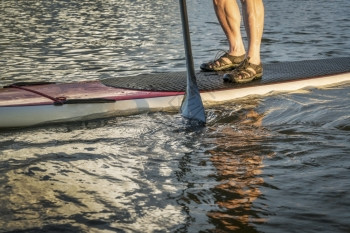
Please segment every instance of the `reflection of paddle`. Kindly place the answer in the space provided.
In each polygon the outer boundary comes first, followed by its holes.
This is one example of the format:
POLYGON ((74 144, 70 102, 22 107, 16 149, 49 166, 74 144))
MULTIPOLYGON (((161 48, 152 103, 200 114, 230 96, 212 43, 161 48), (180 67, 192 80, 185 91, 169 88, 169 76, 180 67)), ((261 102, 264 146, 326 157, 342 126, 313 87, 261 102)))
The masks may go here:
POLYGON ((194 68, 192 53, 191 48, 191 44, 189 28, 187 10, 186 4, 186 0, 179 0, 180 4, 180 7, 182 23, 184 41, 186 57, 187 71, 187 84, 186 93, 181 106, 181 112, 182 116, 188 119, 193 120, 199 121, 201 123, 206 123, 206 118, 205 113, 203 105, 197 84, 196 79, 194 68))

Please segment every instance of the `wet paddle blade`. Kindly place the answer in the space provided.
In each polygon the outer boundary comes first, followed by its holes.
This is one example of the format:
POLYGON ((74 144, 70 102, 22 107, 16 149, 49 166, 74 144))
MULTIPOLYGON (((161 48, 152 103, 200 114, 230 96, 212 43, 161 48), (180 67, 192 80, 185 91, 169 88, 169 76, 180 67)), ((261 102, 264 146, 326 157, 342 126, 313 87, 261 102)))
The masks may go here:
MULTIPOLYGON (((181 112, 182 116, 188 119, 198 121, 205 124, 206 120, 205 111, 197 85, 192 82, 195 81, 190 78, 190 79, 191 80, 187 80, 187 86, 186 93, 181 106, 181 112)), ((189 79, 189 78, 188 76, 187 79, 189 79)))

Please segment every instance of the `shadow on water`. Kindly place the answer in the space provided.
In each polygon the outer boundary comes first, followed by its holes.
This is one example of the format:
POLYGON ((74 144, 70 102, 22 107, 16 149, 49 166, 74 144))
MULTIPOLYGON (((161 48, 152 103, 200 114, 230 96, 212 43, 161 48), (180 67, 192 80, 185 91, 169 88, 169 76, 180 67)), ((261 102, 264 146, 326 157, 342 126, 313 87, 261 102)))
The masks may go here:
POLYGON ((254 225, 261 224, 267 221, 268 210, 266 206, 257 199, 264 199, 260 187, 273 187, 265 182, 262 175, 264 166, 263 159, 272 154, 271 149, 263 144, 269 134, 262 126, 263 114, 256 112, 259 100, 250 99, 240 105, 231 105, 208 110, 209 120, 201 149, 184 155, 179 163, 179 169, 176 173, 177 179, 183 183, 187 184, 179 202, 189 215, 186 231, 191 232, 259 232, 254 225))
MULTIPOLYGON (((213 196, 217 201, 219 210, 208 212, 209 219, 219 229, 234 232, 256 232, 251 223, 262 223, 266 221, 263 216, 264 212, 264 206, 254 206, 254 203, 262 194, 259 187, 264 185, 264 179, 258 176, 262 173, 263 165, 263 158, 269 153, 262 143, 266 133, 257 128, 249 126, 242 126, 242 124, 250 124, 247 122, 242 123, 236 129, 231 126, 224 127, 219 131, 220 137, 214 142, 218 144, 214 149, 209 151, 213 165, 217 170, 215 178, 220 184, 212 188, 213 196)), ((260 124, 262 116, 254 112, 250 112, 245 116, 256 122, 249 122, 255 124, 260 124)))

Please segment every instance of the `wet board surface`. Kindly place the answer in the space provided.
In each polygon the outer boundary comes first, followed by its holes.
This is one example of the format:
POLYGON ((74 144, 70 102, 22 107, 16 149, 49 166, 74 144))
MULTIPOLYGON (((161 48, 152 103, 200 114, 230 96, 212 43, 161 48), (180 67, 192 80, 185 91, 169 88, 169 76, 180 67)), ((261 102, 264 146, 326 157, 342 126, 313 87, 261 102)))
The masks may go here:
MULTIPOLYGON (((174 72, 172 73, 160 73, 140 75, 131 77, 125 77, 111 78, 98 81, 93 81, 70 83, 65 83, 38 85, 26 86, 25 88, 48 95, 55 98, 59 97, 63 97, 69 100, 87 100, 87 103, 93 99, 99 98, 103 101, 113 100, 113 101, 150 98, 182 95, 186 88, 186 72, 174 72)), ((275 83, 289 82, 302 79, 308 79, 350 72, 350 56, 343 58, 338 58, 290 62, 284 62, 264 65, 264 74, 262 79, 250 83, 244 84, 224 83, 221 76, 225 73, 201 72, 197 72, 197 81, 199 88, 202 92, 209 91, 218 91, 228 89, 235 89, 265 85, 275 83)), ((0 106, 38 105, 53 104, 53 100, 29 91, 16 88, 2 88, 0 91, 0 106)))

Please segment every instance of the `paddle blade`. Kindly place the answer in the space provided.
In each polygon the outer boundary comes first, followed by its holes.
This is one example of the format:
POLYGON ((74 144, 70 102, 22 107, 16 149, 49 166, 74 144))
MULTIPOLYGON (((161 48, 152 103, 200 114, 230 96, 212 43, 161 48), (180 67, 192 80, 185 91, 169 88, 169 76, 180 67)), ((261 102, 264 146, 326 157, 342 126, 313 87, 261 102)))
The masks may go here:
POLYGON ((206 123, 206 119, 204 107, 201 98, 197 85, 187 85, 187 88, 185 96, 182 103, 180 111, 182 116, 190 120, 194 120, 204 124, 206 123))

